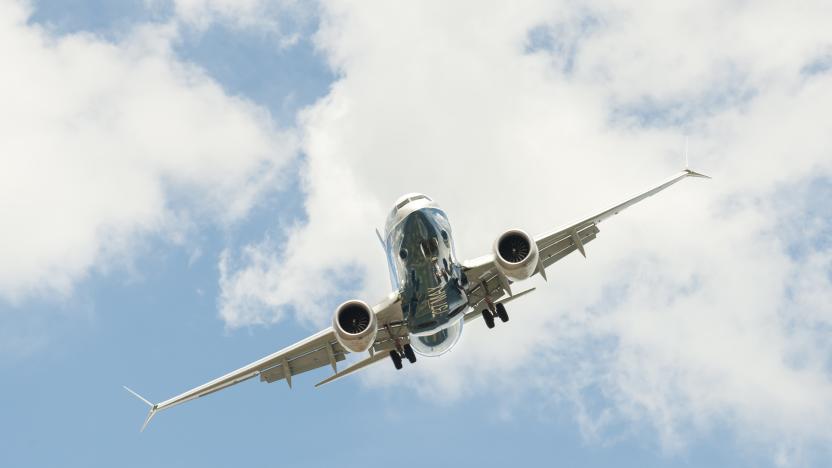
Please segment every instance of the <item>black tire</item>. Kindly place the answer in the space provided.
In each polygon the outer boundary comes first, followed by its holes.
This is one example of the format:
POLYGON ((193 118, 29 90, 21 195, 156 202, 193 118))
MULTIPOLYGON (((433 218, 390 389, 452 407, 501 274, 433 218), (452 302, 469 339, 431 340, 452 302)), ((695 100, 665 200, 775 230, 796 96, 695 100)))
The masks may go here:
POLYGON ((408 343, 409 344, 405 344, 403 348, 404 354, 407 359, 411 364, 416 362, 417 358, 413 349, 411 345, 408 343))
POLYGON ((489 310, 485 309, 482 311, 482 315, 487 327, 490 329, 494 328, 495 324, 494 317, 492 313, 489 310))
POLYGON ((402 369, 402 362, 401 358, 398 353, 398 352, 391 350, 390 352, 390 356, 393 362, 396 369, 398 370, 402 369))
POLYGON ((497 303, 499 304, 496 304, 496 313, 497 315, 500 319, 504 323, 509 321, 509 317, 506 310, 505 306, 501 303, 497 303))

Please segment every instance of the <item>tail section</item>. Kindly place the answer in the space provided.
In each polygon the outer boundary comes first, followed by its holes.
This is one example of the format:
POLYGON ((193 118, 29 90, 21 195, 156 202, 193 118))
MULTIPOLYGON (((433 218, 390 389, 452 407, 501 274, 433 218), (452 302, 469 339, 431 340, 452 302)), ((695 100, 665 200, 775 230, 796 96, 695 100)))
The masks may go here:
POLYGON ((150 406, 150 410, 146 419, 143 424, 141 428, 142 433, 158 410, 158 405, 152 403, 133 390, 123 385, 123 388, 142 401, 149 406, 150 406))

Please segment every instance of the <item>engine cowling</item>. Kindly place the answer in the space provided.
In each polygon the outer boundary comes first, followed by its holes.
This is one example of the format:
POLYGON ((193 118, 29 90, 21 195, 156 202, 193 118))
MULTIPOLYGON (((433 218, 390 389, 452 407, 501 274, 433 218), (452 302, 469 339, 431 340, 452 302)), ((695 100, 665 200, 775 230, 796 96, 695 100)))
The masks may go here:
POLYGON ((372 310, 365 302, 358 300, 350 300, 340 305, 336 310, 333 319, 333 326, 338 342, 345 348, 352 352, 363 352, 368 350, 374 342, 377 332, 377 323, 375 315, 372 310))
POLYGON ((497 265, 503 274, 509 278, 515 280, 523 280, 528 278, 533 275, 537 268, 539 253, 536 242, 527 234, 523 230, 515 229, 506 232, 499 236, 495 242, 493 249, 497 265))

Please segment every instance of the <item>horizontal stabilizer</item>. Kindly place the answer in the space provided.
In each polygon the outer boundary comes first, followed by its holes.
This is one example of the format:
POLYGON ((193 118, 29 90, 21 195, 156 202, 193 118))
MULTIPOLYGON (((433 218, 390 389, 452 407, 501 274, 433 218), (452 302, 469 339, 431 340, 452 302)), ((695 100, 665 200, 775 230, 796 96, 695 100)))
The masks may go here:
POLYGON ((334 381, 352 373, 362 369, 372 364, 388 357, 388 353, 384 352, 376 352, 371 356, 355 363, 348 367, 336 373, 324 380, 316 384, 315 387, 318 387, 334 381))
POLYGON ((535 290, 537 288, 533 287, 531 288, 523 291, 507 298, 506 298, 496 302, 504 304, 510 302, 527 294, 535 290))

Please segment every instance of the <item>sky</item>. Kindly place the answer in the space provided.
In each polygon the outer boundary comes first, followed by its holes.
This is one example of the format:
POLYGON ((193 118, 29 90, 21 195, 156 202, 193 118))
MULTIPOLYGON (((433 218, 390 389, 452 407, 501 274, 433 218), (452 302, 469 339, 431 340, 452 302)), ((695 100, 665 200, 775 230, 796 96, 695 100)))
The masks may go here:
POLYGON ((459 465, 824 467, 832 464, 832 208, 832 33, 829 1, 587 1, 458 2, 239 0, 0 0, 0 221, 0 398, 5 404, 0 441, 1 466, 276 466, 459 465), (687 180, 605 222, 583 257, 568 257, 528 283, 539 290, 510 305, 511 321, 488 331, 479 321, 467 325, 461 342, 449 354, 395 371, 388 363, 315 390, 326 369, 296 377, 293 386, 248 382, 162 413, 140 434, 147 407, 121 389, 123 384, 158 402, 241 366, 327 327, 338 303, 355 297, 374 304, 390 292, 385 258, 374 235, 397 196, 414 191, 430 194, 448 212, 460 258, 487 254, 495 238, 511 227, 539 234, 606 207, 684 168, 686 139, 690 166, 714 178, 687 180))

